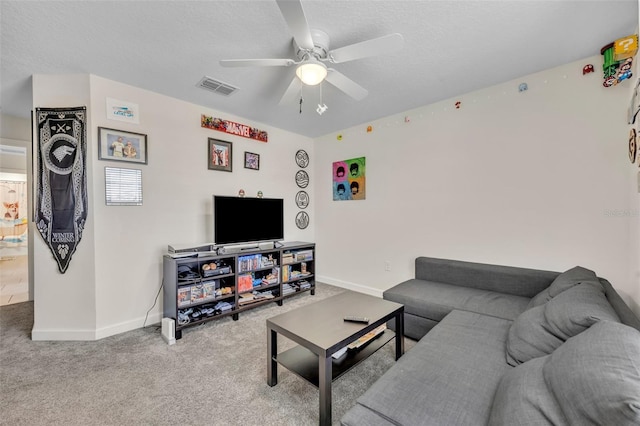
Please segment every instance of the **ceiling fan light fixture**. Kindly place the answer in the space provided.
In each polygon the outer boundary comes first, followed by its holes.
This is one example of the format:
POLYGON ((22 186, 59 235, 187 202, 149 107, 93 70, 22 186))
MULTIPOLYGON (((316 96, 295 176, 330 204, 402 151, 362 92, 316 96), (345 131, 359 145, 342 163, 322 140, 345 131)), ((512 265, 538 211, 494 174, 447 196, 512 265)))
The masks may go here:
POLYGON ((299 65, 296 70, 296 74, 298 77, 304 84, 312 86, 320 83, 324 80, 327 75, 327 70, 326 66, 322 63, 318 61, 314 60, 310 60, 299 65))

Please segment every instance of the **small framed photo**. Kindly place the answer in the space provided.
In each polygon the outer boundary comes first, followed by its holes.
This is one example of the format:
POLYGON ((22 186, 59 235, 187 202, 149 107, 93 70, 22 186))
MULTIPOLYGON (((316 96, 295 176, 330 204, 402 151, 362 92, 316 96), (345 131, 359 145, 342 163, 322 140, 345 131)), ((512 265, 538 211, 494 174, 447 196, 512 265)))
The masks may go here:
POLYGON ((135 163, 147 164, 147 135, 102 127, 98 127, 99 160, 116 161, 121 161, 135 163))
POLYGON ((213 170, 232 172, 232 143, 212 138, 208 138, 208 169, 213 170))
POLYGON ((247 152, 244 153, 245 156, 244 159, 245 164, 244 167, 248 169, 257 170, 259 170, 260 162, 260 155, 255 153, 247 152))
POLYGON ((126 162, 147 164, 147 135, 102 127, 98 127, 98 151, 100 160, 115 161, 122 161, 126 162))

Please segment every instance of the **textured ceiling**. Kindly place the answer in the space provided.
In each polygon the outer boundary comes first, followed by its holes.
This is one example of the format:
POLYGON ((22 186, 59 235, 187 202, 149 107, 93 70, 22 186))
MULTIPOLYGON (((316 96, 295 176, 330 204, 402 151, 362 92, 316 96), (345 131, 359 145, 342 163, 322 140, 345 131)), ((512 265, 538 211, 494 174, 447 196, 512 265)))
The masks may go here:
POLYGON ((331 49, 397 32, 405 37, 404 49, 385 56, 362 59, 332 66, 370 91, 367 98, 357 102, 327 83, 322 84, 322 101, 330 108, 321 116, 315 112, 321 86, 303 88, 303 114, 299 113, 299 105, 281 106, 277 105, 293 76, 295 67, 222 68, 219 59, 258 58, 294 58, 290 32, 275 1, 1 1, 1 99, 2 113, 27 118, 31 109, 31 74, 90 73, 242 117, 311 137, 316 137, 594 55, 598 55, 603 45, 636 31, 638 24, 638 4, 636 0, 614 1, 365 1, 301 0, 310 26, 330 34, 331 49), (241 89, 227 98, 195 86, 205 74, 241 89))

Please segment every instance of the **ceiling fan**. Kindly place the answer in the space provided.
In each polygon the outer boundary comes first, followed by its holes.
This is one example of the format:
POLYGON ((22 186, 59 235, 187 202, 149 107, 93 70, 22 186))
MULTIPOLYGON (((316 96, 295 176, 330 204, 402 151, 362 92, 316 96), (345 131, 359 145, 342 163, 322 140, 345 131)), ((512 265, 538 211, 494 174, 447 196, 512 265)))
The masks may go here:
POLYGON ((220 64, 225 67, 266 66, 280 66, 285 67, 296 66, 296 74, 278 104, 283 105, 291 103, 297 99, 303 84, 312 86, 326 81, 356 100, 363 100, 368 94, 367 90, 343 74, 332 68, 326 67, 325 62, 336 64, 391 52, 400 49, 403 44, 403 38, 401 34, 396 33, 331 50, 329 50, 329 36, 323 31, 309 28, 300 0, 275 0, 293 36, 293 45, 297 61, 289 58, 273 59, 230 59, 220 60, 220 64))

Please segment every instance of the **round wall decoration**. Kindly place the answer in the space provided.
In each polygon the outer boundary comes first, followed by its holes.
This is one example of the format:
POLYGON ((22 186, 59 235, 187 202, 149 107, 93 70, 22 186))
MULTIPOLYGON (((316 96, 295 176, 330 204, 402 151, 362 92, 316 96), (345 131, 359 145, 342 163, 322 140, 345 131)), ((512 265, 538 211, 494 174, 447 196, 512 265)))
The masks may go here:
POLYGON ((303 211, 300 211, 296 216, 295 220, 296 224, 296 226, 300 229, 306 229, 309 223, 309 217, 307 213, 303 211))
POLYGON ((295 180, 298 187, 302 188, 306 188, 308 186, 309 182, 309 177, 307 173, 303 170, 299 170, 296 174, 295 176, 295 180))
POLYGON ((628 153, 631 163, 635 162, 637 150, 636 131, 633 127, 630 131, 629 138, 629 151, 628 153))
POLYGON ((305 209, 309 204, 309 197, 307 192, 305 191, 300 191, 295 195, 295 200, 297 207, 301 209, 305 209))
POLYGON ((297 151, 295 156, 296 162, 297 165, 302 168, 306 168, 308 166, 309 162, 309 157, 306 151, 305 151, 301 149, 297 151))

